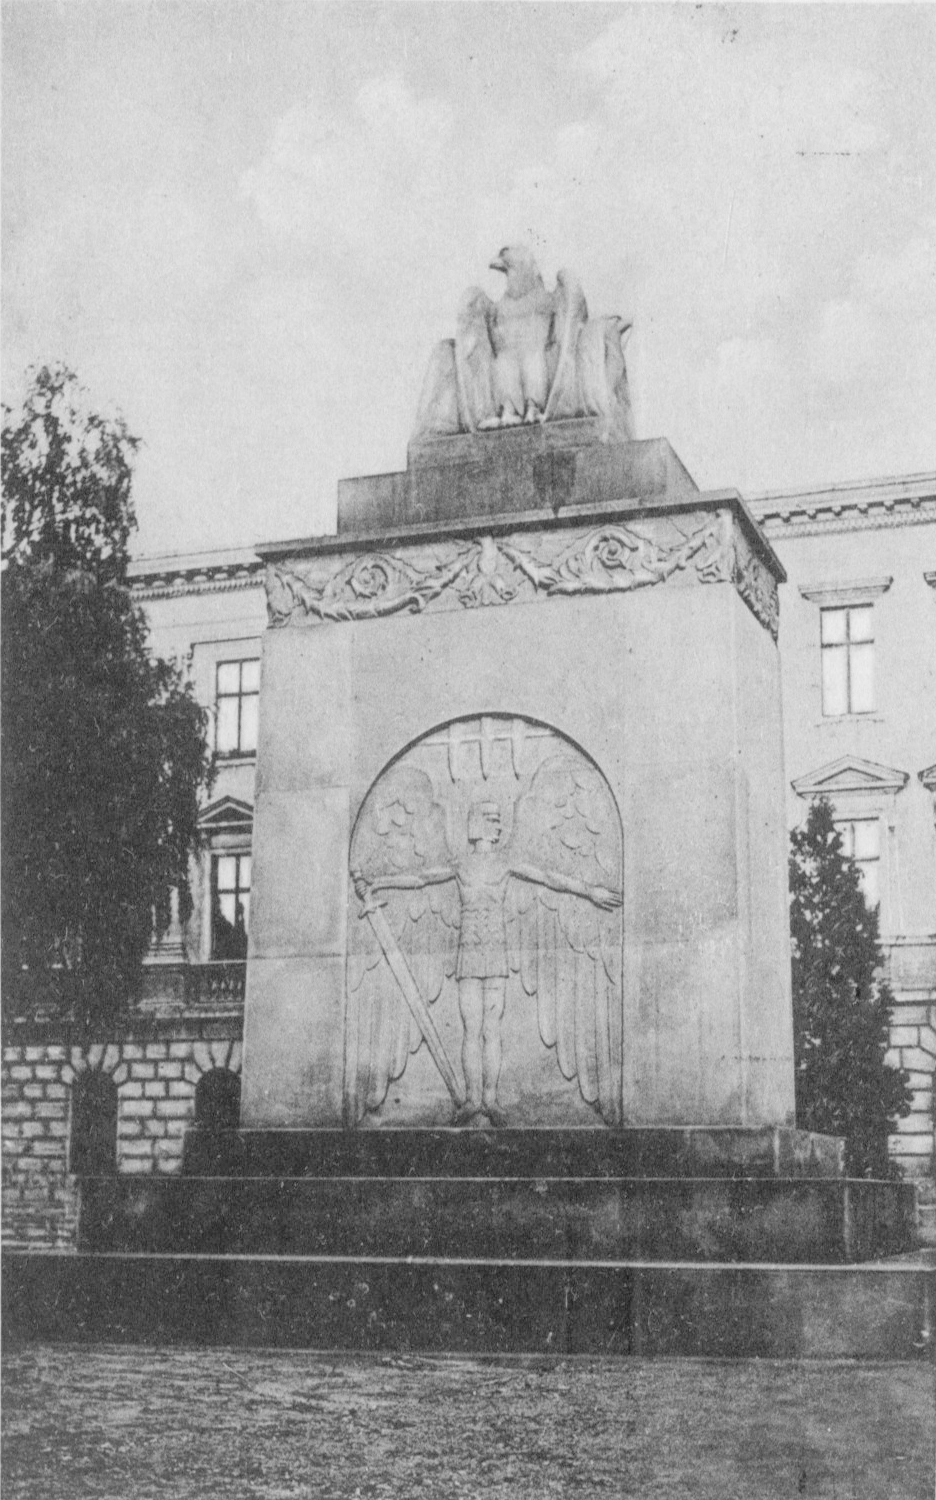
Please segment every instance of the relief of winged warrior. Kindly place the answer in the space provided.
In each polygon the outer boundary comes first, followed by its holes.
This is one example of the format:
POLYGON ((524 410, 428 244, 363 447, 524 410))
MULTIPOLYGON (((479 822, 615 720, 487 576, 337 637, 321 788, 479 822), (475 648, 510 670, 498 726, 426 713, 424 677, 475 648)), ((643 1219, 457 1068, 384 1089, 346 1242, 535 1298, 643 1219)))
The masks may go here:
MULTIPOLYGON (((462 1028, 461 1063, 464 1085, 453 1122, 462 1125, 481 1117, 497 1127, 508 1123, 497 1096, 502 1062, 501 1024, 505 1007, 535 998, 540 1039, 554 1051, 563 1077, 577 1080, 583 1098, 610 1124, 620 1123, 621 892, 621 840, 618 813, 603 778, 584 760, 557 753, 542 763, 513 809, 510 837, 505 840, 502 807, 489 796, 479 797, 451 821, 459 823, 450 844, 446 816, 428 775, 414 766, 398 766, 379 781, 367 798, 352 841, 353 884, 366 912, 382 901, 390 930, 421 997, 430 1007, 454 979, 462 1028)), ((353 1071, 354 1116, 380 1108, 391 1082, 402 1074, 410 1052, 433 1039, 405 1005, 387 953, 363 920, 351 921, 348 982, 356 1016, 353 1071)))
POLYGON ((468 289, 460 303, 455 340, 443 340, 434 351, 423 387, 413 441, 440 435, 490 430, 563 418, 591 416, 600 418, 600 436, 624 441, 634 437, 623 344, 632 322, 617 316, 590 319, 583 292, 572 271, 559 270, 555 288, 549 291, 528 247, 504 246, 489 265, 507 278, 504 295, 495 302, 479 286, 468 289))

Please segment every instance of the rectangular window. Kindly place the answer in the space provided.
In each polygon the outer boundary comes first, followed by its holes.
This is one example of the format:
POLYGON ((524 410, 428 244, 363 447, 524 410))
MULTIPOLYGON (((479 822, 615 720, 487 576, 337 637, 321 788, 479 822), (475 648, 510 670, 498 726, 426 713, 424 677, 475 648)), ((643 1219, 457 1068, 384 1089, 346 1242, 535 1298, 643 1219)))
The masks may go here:
POLYGON ((825 717, 870 712, 874 707, 874 650, 872 605, 822 609, 821 614, 822 710, 825 717))
POLYGON ((245 959, 247 954, 247 935, 249 923, 251 868, 251 855, 245 854, 216 854, 212 860, 212 934, 211 955, 213 959, 245 959))
POLYGON ((880 824, 878 819, 863 819, 839 822, 835 825, 841 837, 843 852, 853 858, 859 869, 863 891, 869 907, 878 906, 880 899, 880 824))
POLYGON ((243 756, 256 754, 260 665, 259 658, 246 660, 218 662, 216 673, 216 753, 220 756, 243 756))

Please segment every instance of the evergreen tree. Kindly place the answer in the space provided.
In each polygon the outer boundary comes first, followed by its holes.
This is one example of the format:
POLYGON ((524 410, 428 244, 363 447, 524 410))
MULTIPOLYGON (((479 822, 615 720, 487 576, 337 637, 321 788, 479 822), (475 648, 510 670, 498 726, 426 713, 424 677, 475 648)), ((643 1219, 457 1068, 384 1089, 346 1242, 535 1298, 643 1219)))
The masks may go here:
POLYGON ((792 968, 797 1124, 803 1129, 845 1137, 847 1170, 851 1176, 884 1177, 897 1174, 887 1155, 887 1137, 897 1118, 909 1113, 910 1097, 905 1073, 885 1063, 893 995, 883 980, 878 911, 866 905, 857 864, 844 853, 829 802, 821 797, 812 803, 805 825, 793 832, 790 865, 792 968))
POLYGON ((5 411, 2 440, 3 518, 2 669, 2 923, 4 1014, 23 1014, 58 992, 77 1021, 102 1030, 134 999, 150 938, 167 930, 173 885, 189 910, 188 860, 197 843, 198 799, 210 776, 205 717, 176 666, 149 654, 145 618, 133 604, 127 582, 128 542, 135 523, 130 491, 136 441, 122 422, 91 411, 72 372, 59 367, 36 372, 20 413, 5 411))

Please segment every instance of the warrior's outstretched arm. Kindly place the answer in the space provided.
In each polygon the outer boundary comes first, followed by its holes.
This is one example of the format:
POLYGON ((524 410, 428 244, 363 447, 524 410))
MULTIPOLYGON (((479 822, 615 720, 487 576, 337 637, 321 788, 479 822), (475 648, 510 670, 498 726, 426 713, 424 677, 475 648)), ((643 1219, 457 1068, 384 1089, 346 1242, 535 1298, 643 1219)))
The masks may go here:
POLYGON ((571 876, 530 865, 519 863, 511 865, 510 874, 533 883, 544 885, 558 891, 583 897, 603 909, 612 909, 622 904, 622 897, 621 893, 599 885, 590 885, 571 876))

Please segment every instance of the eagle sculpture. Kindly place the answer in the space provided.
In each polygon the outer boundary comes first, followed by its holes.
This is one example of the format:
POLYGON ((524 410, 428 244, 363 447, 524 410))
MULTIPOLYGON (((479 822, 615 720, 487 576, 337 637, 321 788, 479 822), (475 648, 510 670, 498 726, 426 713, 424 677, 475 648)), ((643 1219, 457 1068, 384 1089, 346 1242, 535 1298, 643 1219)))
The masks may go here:
POLYGON ((506 276, 505 294, 495 303, 480 287, 471 287, 461 300, 455 340, 443 340, 433 352, 420 400, 412 443, 439 436, 489 431, 563 418, 596 417, 602 440, 630 440, 634 436, 623 346, 632 324, 618 315, 590 320, 584 295, 573 272, 560 270, 554 290, 548 292, 532 253, 523 246, 504 246, 489 265, 506 276))

